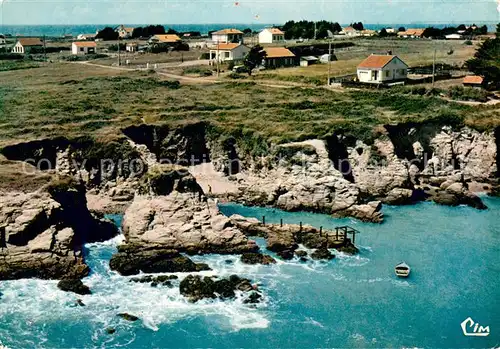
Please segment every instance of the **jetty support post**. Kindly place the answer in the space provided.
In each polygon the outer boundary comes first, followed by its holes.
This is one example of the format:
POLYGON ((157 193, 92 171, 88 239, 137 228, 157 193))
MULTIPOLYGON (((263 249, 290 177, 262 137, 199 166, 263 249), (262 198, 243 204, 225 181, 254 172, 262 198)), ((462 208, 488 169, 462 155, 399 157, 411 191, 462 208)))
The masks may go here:
POLYGON ((262 216, 262 224, 265 225, 266 224, 265 221, 265 216, 262 216))
POLYGON ((283 227, 283 220, 284 219, 280 218, 280 227, 283 227))

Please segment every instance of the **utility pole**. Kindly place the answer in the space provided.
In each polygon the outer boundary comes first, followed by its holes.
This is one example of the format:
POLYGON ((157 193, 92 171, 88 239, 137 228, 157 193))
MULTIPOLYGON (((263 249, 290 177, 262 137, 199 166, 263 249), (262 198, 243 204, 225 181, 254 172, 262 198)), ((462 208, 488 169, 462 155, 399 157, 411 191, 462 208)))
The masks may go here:
POLYGON ((216 42, 217 46, 216 55, 217 71, 217 77, 219 77, 220 73, 220 68, 219 64, 220 66, 219 58, 220 60, 219 53, 219 41, 217 40, 216 42))
POLYGON ((433 64, 432 81, 432 88, 434 88, 435 80, 435 72, 436 56, 436 44, 434 44, 434 49, 433 60, 433 64))
POLYGON ((331 63, 332 47, 333 33, 329 30, 326 32, 328 33, 329 41, 328 60, 328 75, 327 86, 330 86, 331 67, 331 63))
POLYGON ((120 35, 118 38, 118 44, 117 42, 118 50, 118 66, 121 66, 121 60, 120 45, 120 35))
POLYGON ((44 34, 43 36, 43 45, 44 59, 45 63, 47 61, 46 50, 46 38, 44 34))

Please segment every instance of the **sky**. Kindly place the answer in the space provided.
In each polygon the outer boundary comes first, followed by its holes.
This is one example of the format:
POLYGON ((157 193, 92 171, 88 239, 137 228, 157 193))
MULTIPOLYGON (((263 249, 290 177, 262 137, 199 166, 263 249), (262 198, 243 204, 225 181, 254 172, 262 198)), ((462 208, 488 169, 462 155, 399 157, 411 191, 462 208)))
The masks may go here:
POLYGON ((412 23, 416 22, 431 23, 492 22, 500 21, 500 0, 324 0, 160 0, 0 0, 0 24, 9 25, 32 24, 59 24, 64 25, 85 24, 189 24, 226 23, 247 23, 281 24, 289 20, 326 20, 347 23, 358 21, 365 23, 379 24, 412 23))

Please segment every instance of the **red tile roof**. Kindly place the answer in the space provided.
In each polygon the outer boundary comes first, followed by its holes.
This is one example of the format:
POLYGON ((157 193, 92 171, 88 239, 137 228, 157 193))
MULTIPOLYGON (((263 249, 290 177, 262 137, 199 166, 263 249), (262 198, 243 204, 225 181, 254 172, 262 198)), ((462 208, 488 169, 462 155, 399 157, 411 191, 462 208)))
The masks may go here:
POLYGON ((171 43, 181 41, 180 37, 178 35, 172 34, 156 34, 158 35, 154 35, 151 39, 155 39, 163 43, 171 43))
POLYGON ((390 55, 373 55, 372 53, 372 55, 368 57, 358 65, 358 68, 377 69, 383 68, 386 65, 395 58, 398 56, 390 55))
POLYGON ((43 42, 38 38, 21 38, 17 41, 23 46, 43 46, 43 42))
POLYGON ((464 77, 463 82, 465 84, 482 84, 484 80, 483 77, 475 75, 472 75, 464 77))
POLYGON ((242 44, 236 43, 220 43, 217 45, 215 45, 213 49, 226 50, 232 50, 236 48, 242 44))
POLYGON ((78 47, 95 47, 97 46, 95 42, 92 42, 86 41, 84 42, 73 42, 73 44, 74 44, 78 47))
POLYGON ((266 58, 274 58, 291 57, 295 57, 295 55, 289 50, 283 47, 267 47, 263 49, 267 54, 266 58))
POLYGON ((214 34, 244 34, 241 31, 233 28, 229 29, 224 29, 211 33, 214 34))

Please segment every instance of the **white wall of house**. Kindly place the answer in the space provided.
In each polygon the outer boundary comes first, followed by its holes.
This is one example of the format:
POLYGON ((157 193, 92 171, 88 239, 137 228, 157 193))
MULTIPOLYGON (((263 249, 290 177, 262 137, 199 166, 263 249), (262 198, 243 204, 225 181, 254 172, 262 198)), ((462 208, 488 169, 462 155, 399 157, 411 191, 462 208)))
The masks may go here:
POLYGON ((407 74, 408 68, 400 59, 396 57, 394 59, 381 69, 357 68, 357 77, 360 82, 371 83, 379 83, 388 82, 396 80, 402 80, 407 78, 407 74))
POLYGON ((243 35, 241 34, 217 34, 213 33, 212 36, 212 41, 215 42, 223 43, 242 42, 243 40, 243 35))
POLYGON ((210 52, 210 60, 228 61, 232 61, 243 60, 246 55, 250 50, 247 46, 241 45, 231 50, 221 50, 211 49, 210 52))
POLYGON ((22 46, 20 42, 17 42, 13 48, 12 47, 12 52, 15 53, 19 53, 23 54, 25 53, 25 49, 23 45, 22 46))
POLYGON ((284 41, 284 34, 273 34, 272 31, 268 30, 269 29, 265 29, 259 33, 259 43, 262 44, 269 44, 277 42, 281 42, 284 41))
POLYGON ((77 46, 74 42, 72 45, 72 54, 75 55, 85 55, 90 53, 92 54, 96 52, 96 48, 95 47, 77 46))

